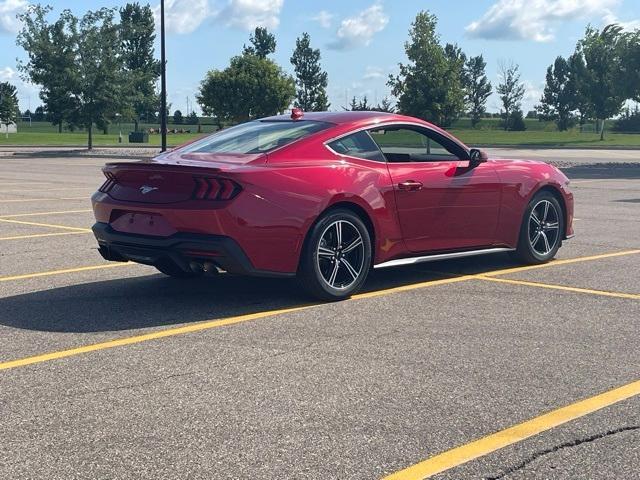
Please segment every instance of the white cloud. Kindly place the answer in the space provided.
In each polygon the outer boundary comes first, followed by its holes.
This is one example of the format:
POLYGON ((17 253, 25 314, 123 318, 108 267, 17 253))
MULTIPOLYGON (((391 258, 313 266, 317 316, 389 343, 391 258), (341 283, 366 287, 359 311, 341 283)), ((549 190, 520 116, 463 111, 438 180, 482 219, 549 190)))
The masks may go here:
POLYGON ((329 44, 329 48, 340 50, 346 50, 369 45, 372 40, 374 35, 384 29, 388 23, 389 19, 380 3, 376 3, 358 14, 352 17, 347 18, 342 21, 336 33, 336 39, 329 44))
POLYGON ((0 81, 5 82, 10 82, 16 77, 17 73, 17 72, 10 67, 3 67, 5 68, 0 68, 0 81))
POLYGON ((330 28, 332 24, 332 22, 334 15, 324 10, 320 11, 318 14, 311 18, 313 20, 318 22, 322 28, 330 28))
POLYGON ((603 18, 603 25, 617 24, 621 26, 625 31, 630 31, 640 29, 640 19, 633 20, 627 21, 623 21, 619 20, 615 14, 611 11, 607 11, 603 18))
POLYGON ((539 104, 544 90, 544 82, 540 82, 534 83, 526 79, 523 83, 524 83, 525 89, 525 94, 522 103, 523 111, 525 115, 528 111, 533 109, 535 105, 539 104))
POLYGON ((588 18, 606 15, 611 9, 619 4, 619 0, 498 0, 480 19, 473 22, 466 27, 467 33, 473 37, 488 39, 499 39, 532 40, 539 42, 553 41, 557 25, 562 21, 578 18, 588 18))
POLYGON ((383 69, 378 67, 376 67, 368 66, 363 77, 364 80, 374 80, 378 79, 385 78, 385 74, 383 69))
POLYGON ((278 27, 280 20, 280 13, 285 0, 229 0, 226 6, 216 14, 217 19, 229 26, 236 27, 249 31, 254 29, 259 26, 274 29, 278 27))
POLYGON ((17 20, 16 15, 25 11, 29 3, 25 0, 6 0, 2 1, 0 0, 0 33, 16 34, 20 28, 20 22, 17 20))
POLYGON ((25 110, 30 107, 33 110, 41 103, 39 97, 39 87, 21 79, 17 71, 8 66, 0 68, 0 82, 9 82, 17 88, 17 93, 20 109, 25 110))
MULTIPOLYGON (((165 7, 165 27, 167 32, 179 34, 189 34, 195 31, 205 20, 213 15, 208 0, 166 0, 165 7)), ((153 8, 157 29, 160 25, 160 5, 153 8)))

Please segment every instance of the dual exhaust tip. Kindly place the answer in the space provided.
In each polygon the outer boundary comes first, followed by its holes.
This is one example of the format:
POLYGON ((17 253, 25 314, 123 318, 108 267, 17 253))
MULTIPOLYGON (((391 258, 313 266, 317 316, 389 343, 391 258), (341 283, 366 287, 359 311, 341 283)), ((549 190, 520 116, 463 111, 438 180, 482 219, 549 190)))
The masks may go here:
POLYGON ((189 263, 189 267, 193 273, 200 274, 212 275, 216 275, 220 273, 221 269, 214 263, 209 261, 202 262, 193 260, 189 263))

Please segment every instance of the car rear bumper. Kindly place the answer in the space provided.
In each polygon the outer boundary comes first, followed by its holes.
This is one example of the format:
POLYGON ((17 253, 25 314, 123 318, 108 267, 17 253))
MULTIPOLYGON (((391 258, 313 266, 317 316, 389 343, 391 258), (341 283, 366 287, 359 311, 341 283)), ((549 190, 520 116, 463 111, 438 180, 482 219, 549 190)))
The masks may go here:
POLYGON ((97 222, 92 228, 99 245, 99 252, 106 260, 115 261, 131 261, 154 266, 172 264, 187 272, 192 270, 190 266, 192 262, 211 262, 223 270, 230 273, 255 276, 280 277, 292 277, 294 273, 273 272, 255 269, 249 258, 238 244, 232 238, 224 236, 183 233, 177 233, 168 237, 159 237, 118 232, 107 223, 97 222))

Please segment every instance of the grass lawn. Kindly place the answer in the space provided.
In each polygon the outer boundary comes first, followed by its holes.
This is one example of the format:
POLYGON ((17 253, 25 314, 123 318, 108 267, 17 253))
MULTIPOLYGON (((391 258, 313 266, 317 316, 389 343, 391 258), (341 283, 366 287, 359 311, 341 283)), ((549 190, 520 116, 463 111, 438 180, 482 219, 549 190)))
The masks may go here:
MULTIPOLYGON (((31 132, 19 129, 18 133, 14 134, 10 134, 8 140, 5 135, 0 135, 0 146, 7 145, 15 145, 36 146, 40 145, 53 146, 87 146, 87 135, 85 132, 73 133, 66 132, 58 133, 31 132)), ((101 133, 94 133, 93 140, 94 146, 118 146, 118 134, 111 134, 105 135, 101 133)), ((169 146, 174 146, 179 145, 204 134, 169 134, 167 139, 169 146)), ((123 134, 123 145, 148 146, 159 146, 161 142, 161 135, 149 135, 149 144, 128 144, 128 136, 123 134)))
MULTIPOLYGON (((640 148, 640 134, 624 134, 605 131, 605 141, 600 141, 598 134, 591 132, 582 133, 576 128, 566 132, 558 132, 553 122, 540 122, 534 119, 525 119, 527 130, 522 132, 507 132, 499 128, 499 119, 482 119, 478 128, 471 128, 469 119, 459 119, 449 131, 469 146, 498 146, 503 145, 529 147, 564 147, 587 148, 630 147, 640 148)), ((0 146, 17 145, 36 146, 40 145, 63 146, 87 146, 87 134, 83 131, 57 133, 57 128, 46 122, 34 122, 30 125, 26 123, 18 123, 18 134, 10 134, 8 140, 4 135, 0 135, 0 146)), ((124 124, 120 126, 112 124, 110 133, 106 135, 99 131, 94 132, 94 146, 119 146, 117 132, 121 129, 123 136, 123 146, 128 145, 128 132, 133 129, 133 125, 124 124)), ((176 146, 213 131, 216 127, 212 125, 202 125, 203 134, 168 134, 168 142, 169 146, 176 146)), ((138 146, 160 146, 161 136, 153 133, 149 138, 149 144, 130 144, 138 146)), ((188 125, 169 125, 170 129, 189 129, 196 133, 198 126, 188 125)), ((155 124, 140 124, 141 129, 158 128, 155 124)), ((608 122, 609 128, 613 122, 608 122)))
POLYGON ((504 145, 528 147, 564 147, 587 148, 628 147, 640 147, 640 134, 626 134, 605 132, 605 139, 601 142, 598 134, 573 131, 562 132, 556 131, 535 131, 511 132, 500 130, 476 130, 470 129, 466 130, 450 129, 451 133, 469 146, 497 146, 504 145))

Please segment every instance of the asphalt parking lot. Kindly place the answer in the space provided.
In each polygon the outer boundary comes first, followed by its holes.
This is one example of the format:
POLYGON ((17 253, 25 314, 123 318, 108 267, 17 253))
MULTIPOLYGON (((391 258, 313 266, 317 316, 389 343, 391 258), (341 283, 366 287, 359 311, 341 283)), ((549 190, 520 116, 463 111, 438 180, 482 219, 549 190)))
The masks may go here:
POLYGON ((94 247, 89 197, 102 181, 102 159, 6 156, 0 163, 0 479, 164 479, 365 479, 390 478, 511 479, 639 478, 640 459, 640 163, 608 168, 583 165, 566 168, 576 199, 576 237, 564 244, 556 261, 538 268, 521 268, 502 255, 375 271, 364 293, 338 304, 310 305, 294 281, 229 277, 185 281, 167 278, 146 266, 104 263, 94 247))

